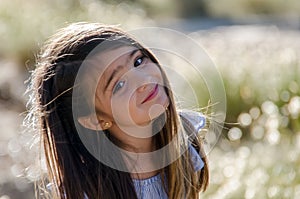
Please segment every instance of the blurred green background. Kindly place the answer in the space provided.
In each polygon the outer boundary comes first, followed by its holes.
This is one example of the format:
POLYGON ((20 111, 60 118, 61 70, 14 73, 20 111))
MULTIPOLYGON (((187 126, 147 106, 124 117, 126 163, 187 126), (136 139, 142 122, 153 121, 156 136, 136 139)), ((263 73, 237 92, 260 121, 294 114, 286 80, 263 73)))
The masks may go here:
MULTIPOLYGON (((128 29, 149 26, 161 26, 184 32, 201 44, 215 63, 223 78, 227 96, 226 124, 220 138, 212 137, 208 139, 218 139, 217 144, 209 154, 211 178, 210 185, 202 197, 219 199, 232 198, 236 199, 287 198, 300 198, 300 43, 300 2, 296 0, 181 0, 129 0, 125 1, 117 0, 26 0, 0 0, 0 7, 0 117, 0 199, 34 199, 33 183, 40 178, 45 169, 38 166, 37 161, 38 148, 36 146, 38 141, 37 136, 22 127, 22 121, 26 113, 25 81, 34 67, 35 57, 44 41, 58 29, 72 22, 82 21, 99 22, 110 24, 121 24, 121 28, 128 29)), ((206 107, 209 96, 202 93, 202 86, 195 81, 194 87, 199 91, 200 104, 206 107)))

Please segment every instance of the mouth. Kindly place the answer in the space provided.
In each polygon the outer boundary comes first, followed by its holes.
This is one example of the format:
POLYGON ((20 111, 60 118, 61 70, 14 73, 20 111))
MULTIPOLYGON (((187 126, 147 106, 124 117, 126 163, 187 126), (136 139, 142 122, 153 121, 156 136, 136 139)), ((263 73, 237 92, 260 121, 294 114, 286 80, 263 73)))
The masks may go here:
POLYGON ((158 85, 157 83, 153 89, 149 94, 142 102, 142 104, 154 98, 158 93, 158 85))

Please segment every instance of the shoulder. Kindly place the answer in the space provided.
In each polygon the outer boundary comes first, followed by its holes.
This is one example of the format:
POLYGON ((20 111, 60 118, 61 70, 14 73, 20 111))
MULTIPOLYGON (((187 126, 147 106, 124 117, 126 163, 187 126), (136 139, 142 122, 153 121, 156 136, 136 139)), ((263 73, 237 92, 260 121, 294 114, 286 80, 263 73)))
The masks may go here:
POLYGON ((206 122, 206 118, 205 117, 202 113, 194 111, 186 110, 180 110, 179 113, 179 115, 181 119, 183 127, 184 127, 188 134, 195 134, 199 133, 200 130, 205 127, 206 122))
POLYGON ((190 144, 189 143, 189 148, 188 148, 190 155, 191 161, 193 165, 194 169, 195 172, 200 171, 204 166, 204 162, 199 154, 195 148, 190 144))
POLYGON ((191 160, 193 165, 196 172, 201 170, 204 166, 204 162, 201 157, 199 153, 190 141, 192 141, 205 126, 206 124, 206 119, 204 115, 202 113, 194 111, 187 110, 183 110, 178 112, 181 119, 182 124, 189 138, 188 150, 189 150, 191 160))

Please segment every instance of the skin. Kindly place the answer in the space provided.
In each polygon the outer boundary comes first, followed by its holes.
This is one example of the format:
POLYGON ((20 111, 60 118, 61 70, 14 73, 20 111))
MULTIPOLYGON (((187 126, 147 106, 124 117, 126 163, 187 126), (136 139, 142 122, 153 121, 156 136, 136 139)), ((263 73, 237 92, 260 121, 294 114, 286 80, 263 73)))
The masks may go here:
POLYGON ((124 46, 116 49, 105 51, 93 57, 93 61, 101 73, 96 92, 95 106, 97 110, 101 110, 101 114, 91 115, 87 117, 79 118, 79 122, 88 128, 95 129, 109 129, 110 133, 124 144, 122 148, 129 151, 136 152, 148 152, 153 151, 152 136, 153 136, 152 127, 153 119, 164 113, 169 104, 168 97, 163 86, 163 79, 160 71, 157 65, 148 58, 143 55, 141 51, 131 46, 124 46), (109 122, 109 128, 104 124, 109 122), (155 92, 151 99, 148 97, 155 92), (107 87, 107 82, 111 79, 110 82, 107 87), (113 78, 110 77, 114 74, 113 78))

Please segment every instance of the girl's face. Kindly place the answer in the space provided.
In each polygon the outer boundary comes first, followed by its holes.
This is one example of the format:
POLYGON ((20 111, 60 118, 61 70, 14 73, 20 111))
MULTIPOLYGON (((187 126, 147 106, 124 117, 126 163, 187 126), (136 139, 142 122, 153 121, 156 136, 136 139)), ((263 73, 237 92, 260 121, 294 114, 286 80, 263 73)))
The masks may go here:
POLYGON ((135 47, 131 46, 124 46, 116 49, 106 51, 96 55, 97 64, 101 69, 103 71, 98 84, 95 103, 96 109, 101 111, 111 121, 115 124, 126 126, 138 125, 141 126, 149 124, 152 120, 162 114, 170 103, 164 87, 162 74, 158 66, 154 63, 139 50, 135 47))

